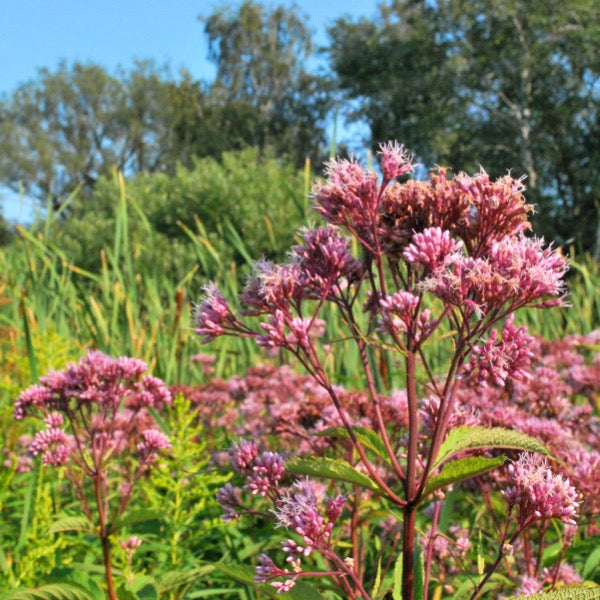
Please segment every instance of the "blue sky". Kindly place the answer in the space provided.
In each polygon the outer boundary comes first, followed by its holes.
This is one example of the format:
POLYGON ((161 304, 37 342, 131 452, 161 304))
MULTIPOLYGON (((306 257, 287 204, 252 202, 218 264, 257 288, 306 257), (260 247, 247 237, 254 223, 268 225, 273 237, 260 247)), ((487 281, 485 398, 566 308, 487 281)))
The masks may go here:
MULTIPOLYGON (((113 71, 119 64, 127 67, 136 59, 154 59, 158 64, 169 63, 174 71, 183 66, 199 79, 211 80, 215 70, 206 58, 207 46, 198 16, 210 14, 216 7, 238 3, 207 0, 0 0, 0 21, 2 28, 0 39, 0 94, 12 92, 19 84, 35 78, 38 67, 56 68, 60 60, 96 62, 113 71)), ((372 17, 377 13, 378 0, 301 0, 295 4, 308 16, 308 23, 317 45, 327 43, 326 28, 339 16, 372 17)), ((3 193, 4 215, 13 220, 28 220, 32 204, 26 199, 20 204, 13 195, 3 193)), ((283 0, 279 3, 291 6, 290 0, 283 0)))

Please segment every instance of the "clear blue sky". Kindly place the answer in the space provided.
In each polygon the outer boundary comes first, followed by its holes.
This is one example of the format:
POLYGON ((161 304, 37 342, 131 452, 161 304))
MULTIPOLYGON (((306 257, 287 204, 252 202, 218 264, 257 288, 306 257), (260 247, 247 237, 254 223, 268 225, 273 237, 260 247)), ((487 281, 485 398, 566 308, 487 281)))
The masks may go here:
MULTIPOLYGON (((239 3, 208 0, 0 0, 0 22, 2 29, 0 40, 0 93, 11 93, 19 84, 35 78, 38 67, 56 68, 60 60, 96 62, 113 71, 119 64, 127 67, 136 59, 154 59, 158 64, 169 63, 174 71, 183 66, 199 79, 210 80, 214 74, 212 66, 206 58, 207 46, 198 16, 210 14, 216 7, 239 3)), ((378 0, 300 0, 296 4, 308 17, 308 23, 317 45, 326 43, 326 28, 340 16, 371 17, 376 15, 378 0)), ((27 220, 32 210, 26 199, 21 207, 12 195, 3 194, 4 214, 12 220, 27 220)), ((291 6, 290 0, 266 2, 267 6, 280 3, 291 6)))

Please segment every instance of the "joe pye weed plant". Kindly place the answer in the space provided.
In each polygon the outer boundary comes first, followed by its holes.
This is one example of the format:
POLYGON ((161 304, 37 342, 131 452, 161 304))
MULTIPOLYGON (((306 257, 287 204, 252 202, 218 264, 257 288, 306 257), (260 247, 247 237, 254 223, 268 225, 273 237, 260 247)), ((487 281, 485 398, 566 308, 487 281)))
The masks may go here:
POLYGON ((221 335, 249 337, 272 353, 281 349, 291 353, 328 395, 337 412, 339 426, 326 432, 350 440, 354 452, 335 459, 313 457, 285 459, 275 452, 260 452, 254 441, 240 441, 230 450, 231 463, 244 482, 243 488, 227 484, 217 496, 229 520, 244 512, 268 517, 297 536, 281 543, 287 566, 279 566, 266 554, 260 557, 255 581, 268 582, 281 593, 292 589, 299 581, 328 576, 345 598, 376 598, 377 591, 367 591, 361 557, 351 532, 352 554, 331 532, 351 513, 350 532, 355 531, 356 507, 353 496, 367 488, 393 520, 402 521, 396 570, 402 573, 393 596, 411 600, 428 593, 439 500, 451 484, 486 473, 508 462, 495 448, 530 450, 508 468, 511 483, 505 491, 508 518, 499 531, 497 558, 473 584, 470 598, 478 598, 505 556, 511 554, 519 537, 534 524, 555 519, 574 527, 579 499, 568 480, 556 474, 539 456, 547 451, 536 439, 509 429, 453 424, 458 389, 469 382, 498 386, 527 376, 532 338, 514 322, 514 313, 523 307, 549 308, 562 305, 567 260, 539 239, 526 236, 532 206, 525 203, 523 183, 507 175, 493 182, 484 170, 472 177, 461 173, 451 178, 443 167, 431 172, 427 181, 404 179, 413 169, 410 156, 395 142, 380 148, 382 178, 353 160, 332 160, 327 167, 327 179, 313 188, 315 208, 328 224, 302 232, 303 243, 293 247, 286 264, 257 261, 254 274, 240 295, 241 311, 234 311, 215 285, 209 284, 196 309, 196 331, 206 343, 221 335), (332 303, 346 326, 348 338, 358 348, 375 425, 372 429, 355 424, 343 406, 326 365, 328 352, 341 340, 326 339, 323 312, 332 303), (378 386, 381 374, 376 365, 391 364, 395 354, 404 379, 406 419, 384 420, 378 386), (353 493, 326 497, 322 486, 304 477, 292 482, 292 475, 310 475, 354 484, 353 493), (446 372, 434 373, 427 360, 426 344, 444 344, 449 353, 446 372), (434 503, 431 533, 423 548, 417 538, 416 517, 434 503), (249 508, 246 495, 263 497, 273 504, 267 512, 249 508), (318 554, 326 569, 313 569, 305 564, 311 555, 318 554))
MULTIPOLYGON (((116 536, 124 527, 149 518, 147 514, 126 513, 135 485, 157 460, 160 451, 170 448, 170 442, 157 425, 150 411, 171 403, 171 394, 162 381, 146 374, 147 364, 139 359, 124 357, 114 359, 98 351, 90 351, 75 364, 70 364, 62 371, 52 371, 40 378, 40 382, 22 392, 15 403, 14 416, 17 420, 32 416, 45 424, 29 444, 30 455, 40 456, 43 464, 56 468, 62 468, 80 503, 83 515, 66 517, 56 522, 50 529, 50 533, 74 530, 86 532, 98 537, 102 550, 107 598, 117 600, 120 593, 114 581, 112 551, 116 536)), ((142 541, 136 537, 120 541, 129 558, 142 541)), ((62 590, 57 597, 79 597, 74 590, 62 590)))

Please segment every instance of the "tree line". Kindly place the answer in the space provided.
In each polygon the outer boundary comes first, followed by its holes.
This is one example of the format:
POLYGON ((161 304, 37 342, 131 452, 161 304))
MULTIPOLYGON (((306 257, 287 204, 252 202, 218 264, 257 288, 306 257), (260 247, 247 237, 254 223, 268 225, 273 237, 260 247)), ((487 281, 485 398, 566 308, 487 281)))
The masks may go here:
POLYGON ((221 8, 200 19, 216 69, 214 82, 197 81, 186 71, 175 75, 149 61, 112 73, 95 64, 62 64, 56 70, 41 69, 36 77, 0 99, 0 183, 59 208, 75 190, 82 201, 91 196, 99 180, 115 167, 129 177, 142 174, 175 175, 179 166, 192 168, 198 158, 208 157, 220 160, 223 154, 252 147, 299 168, 309 156, 316 165, 328 154, 326 128, 337 105, 348 120, 367 123, 372 150, 381 142, 395 137, 414 152, 419 162, 429 167, 438 164, 471 172, 483 167, 495 177, 507 171, 527 177, 528 199, 537 205, 536 226, 548 238, 600 254, 600 51, 600 0, 393 0, 383 4, 372 19, 337 19, 330 28, 328 46, 315 51, 305 16, 286 6, 267 7, 248 0, 235 7, 221 8), (317 51, 328 65, 323 73, 316 73, 307 66, 317 51))

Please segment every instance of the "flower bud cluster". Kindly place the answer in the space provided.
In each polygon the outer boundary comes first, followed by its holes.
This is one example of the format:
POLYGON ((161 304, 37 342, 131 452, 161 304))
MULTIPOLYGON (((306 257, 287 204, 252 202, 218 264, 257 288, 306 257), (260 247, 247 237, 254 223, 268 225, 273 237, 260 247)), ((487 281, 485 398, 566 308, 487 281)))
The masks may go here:
POLYGON ((519 511, 519 521, 521 528, 537 520, 556 518, 568 524, 575 525, 579 502, 577 492, 568 479, 558 474, 553 473, 548 467, 545 460, 536 455, 528 453, 523 453, 518 460, 507 467, 508 473, 514 484, 502 492, 510 507, 517 506, 519 511))
POLYGON ((530 377, 527 369, 534 354, 530 347, 534 338, 526 333, 526 327, 517 328, 514 324, 514 314, 511 314, 505 322, 500 338, 497 329, 492 330, 488 339, 481 345, 474 346, 471 352, 470 361, 465 367, 466 372, 477 378, 478 383, 485 386, 490 380, 499 386, 504 386, 507 378, 520 379, 530 377))

